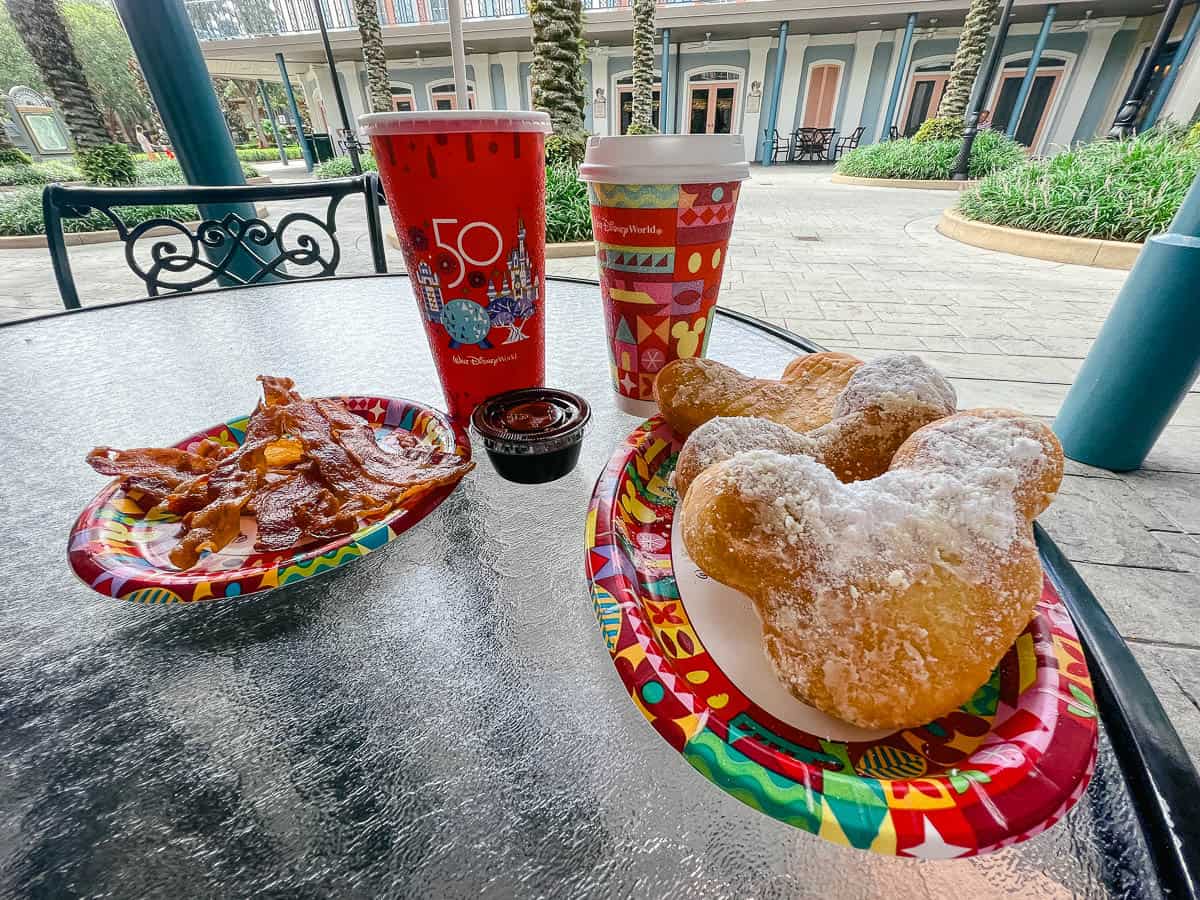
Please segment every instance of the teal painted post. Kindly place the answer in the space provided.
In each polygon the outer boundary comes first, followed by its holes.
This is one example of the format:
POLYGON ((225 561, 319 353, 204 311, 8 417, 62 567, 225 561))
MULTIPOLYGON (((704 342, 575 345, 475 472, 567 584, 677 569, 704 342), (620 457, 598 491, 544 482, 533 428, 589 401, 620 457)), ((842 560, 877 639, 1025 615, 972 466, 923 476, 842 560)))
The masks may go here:
POLYGON ((281 161, 284 166, 288 165, 288 161, 284 143, 275 116, 271 107, 264 80, 260 78, 258 82, 259 91, 264 110, 272 129, 273 134, 281 161))
POLYGON ((671 112, 673 108, 670 95, 670 29, 665 27, 662 31, 662 49, 660 87, 660 95, 659 132, 664 134, 670 132, 673 119, 671 112))
POLYGON ((308 139, 303 130, 303 123, 282 52, 275 55, 282 79, 285 94, 288 99, 290 111, 295 127, 298 141, 306 168, 311 173, 315 163, 313 152, 308 139))
MULTIPOLYGON (((187 182, 193 185, 245 185, 243 173, 197 40, 182 0, 113 0, 128 35, 187 182)), ((219 221, 231 212, 247 220, 257 217, 253 203, 200 205, 201 216, 219 221)), ((221 284, 230 285, 251 277, 262 267, 247 253, 238 253, 227 268, 235 278, 221 278, 221 284)), ((227 251, 205 249, 212 261, 219 262, 227 251)))
POLYGON ((1148 129, 1154 125, 1169 95, 1180 69, 1185 62, 1200 28, 1200 4, 1196 5, 1189 24, 1172 58, 1171 64, 1155 96, 1143 122, 1142 129, 1148 129))
POLYGON ((886 140, 894 121, 900 94, 911 54, 913 37, 918 18, 917 13, 909 13, 895 72, 891 91, 879 140, 886 140))
POLYGON ((1029 94, 1032 87, 1041 56, 1045 48, 1057 10, 1056 5, 1051 4, 1047 8, 1025 75, 1021 83, 1008 124, 1006 131, 1007 137, 1014 137, 1029 94))
POLYGON ((1081 462, 1118 471, 1138 469, 1200 373, 1200 310, 1195 287, 1200 281, 1200 179, 1197 175, 1169 232, 1147 240, 1111 311, 1065 399, 1054 426, 1067 456, 1081 462))
POLYGON ((783 21, 780 26, 779 37, 779 46, 777 52, 775 68, 773 75, 773 88, 771 102, 769 106, 765 131, 760 139, 761 145, 760 159, 763 166, 769 166, 773 164, 771 149, 771 139, 776 129, 786 54, 786 45, 788 33, 788 21, 783 21))

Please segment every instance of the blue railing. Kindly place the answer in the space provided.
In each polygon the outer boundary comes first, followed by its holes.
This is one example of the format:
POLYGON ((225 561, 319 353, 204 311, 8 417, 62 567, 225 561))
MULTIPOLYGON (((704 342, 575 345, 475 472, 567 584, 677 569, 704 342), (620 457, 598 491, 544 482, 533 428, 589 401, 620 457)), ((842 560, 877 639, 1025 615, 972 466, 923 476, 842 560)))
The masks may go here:
MULTIPOLYGON (((195 30, 201 40, 224 40, 259 36, 311 32, 319 30, 313 0, 185 0, 195 30)), ((448 21, 447 0, 377 0, 379 20, 385 26, 448 21)), ((463 0, 464 18, 478 20, 528 15, 527 0, 463 0)), ((357 28, 357 23, 350 0, 320 0, 327 27, 332 30, 357 28)), ((581 0, 584 11, 630 7, 630 0, 581 0)), ((732 0, 658 0, 660 5, 723 2, 732 0)))

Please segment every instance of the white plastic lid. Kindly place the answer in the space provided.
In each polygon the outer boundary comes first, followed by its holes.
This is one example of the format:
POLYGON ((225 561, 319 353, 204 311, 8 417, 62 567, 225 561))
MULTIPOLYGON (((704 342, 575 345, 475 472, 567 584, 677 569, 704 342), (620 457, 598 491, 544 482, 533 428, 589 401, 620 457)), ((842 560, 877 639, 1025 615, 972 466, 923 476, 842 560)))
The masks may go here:
POLYGON ((584 162, 580 167, 579 176, 582 181, 615 184, 645 184, 731 182, 748 179, 750 175, 743 135, 698 135, 663 134, 631 136, 592 137, 588 139, 584 162))
POLYGON ((368 137, 375 134, 420 133, 509 132, 539 132, 545 134, 551 133, 550 119, 548 113, 532 111, 453 110, 449 111, 426 111, 371 113, 360 116, 357 122, 368 137))

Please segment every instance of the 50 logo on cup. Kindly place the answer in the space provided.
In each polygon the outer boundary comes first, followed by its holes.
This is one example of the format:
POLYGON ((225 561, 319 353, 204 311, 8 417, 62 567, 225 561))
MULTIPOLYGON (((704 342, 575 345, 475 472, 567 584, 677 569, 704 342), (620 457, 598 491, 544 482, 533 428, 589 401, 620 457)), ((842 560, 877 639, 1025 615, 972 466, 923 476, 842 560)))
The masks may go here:
POLYGON ((487 351, 494 346, 490 336, 493 327, 507 329, 502 344, 516 343, 528 339, 523 327, 537 312, 540 299, 540 273, 536 272, 526 245, 526 230, 523 220, 517 219, 516 245, 504 259, 505 242, 502 232, 493 223, 477 220, 463 223, 453 218, 433 218, 432 223, 432 246, 421 228, 410 229, 410 256, 417 259, 414 288, 426 320, 443 327, 448 335, 450 350, 471 345, 487 351))

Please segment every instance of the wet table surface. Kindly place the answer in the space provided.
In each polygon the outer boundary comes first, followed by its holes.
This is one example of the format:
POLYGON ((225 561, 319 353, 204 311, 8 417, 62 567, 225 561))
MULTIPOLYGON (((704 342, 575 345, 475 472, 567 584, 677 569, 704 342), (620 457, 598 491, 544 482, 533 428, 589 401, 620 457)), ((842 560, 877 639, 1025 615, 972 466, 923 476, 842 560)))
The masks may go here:
MULTIPOLYGON (((594 420, 577 470, 551 485, 523 486, 501 481, 480 451, 478 467, 437 511, 394 543, 349 566, 258 598, 181 607, 145 607, 101 597, 75 580, 65 562, 66 536, 75 516, 105 483, 82 462, 92 445, 160 446, 253 408, 259 372, 291 376, 305 395, 364 393, 442 402, 407 279, 391 277, 270 286, 109 308, 0 328, 0 471, 0 766, 0 896, 573 897, 1141 897, 1157 893, 1124 780, 1103 734, 1097 772, 1086 795, 1065 819, 1041 837, 985 857, 934 862, 889 858, 836 846, 755 812, 704 779, 661 739, 630 702, 598 633, 583 571, 584 512, 596 477, 637 419, 615 410, 596 286, 551 280, 548 288, 548 383, 581 393, 593 403, 594 420)), ((708 354, 753 374, 776 376, 797 351, 762 329, 720 315, 708 354)))

